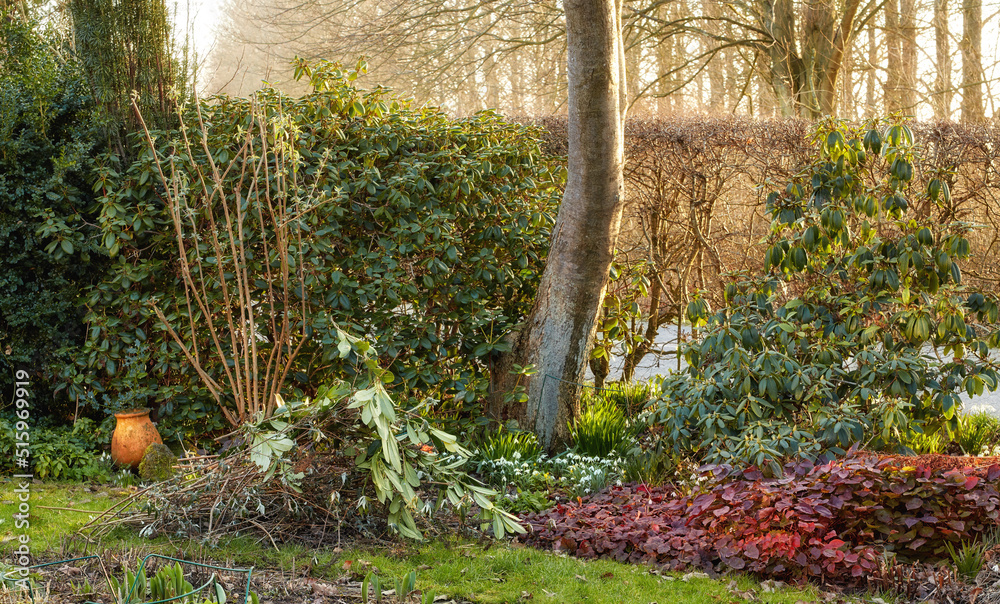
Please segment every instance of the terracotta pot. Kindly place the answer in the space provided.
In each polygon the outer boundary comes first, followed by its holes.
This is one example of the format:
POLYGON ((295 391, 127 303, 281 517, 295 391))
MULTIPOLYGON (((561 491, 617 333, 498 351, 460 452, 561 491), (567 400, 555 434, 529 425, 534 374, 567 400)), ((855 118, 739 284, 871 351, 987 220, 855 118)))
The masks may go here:
POLYGON ((116 426, 112 436, 111 449, 111 455, 114 462, 120 466, 134 468, 138 466, 148 446, 155 443, 162 443, 162 439, 149 417, 150 410, 147 408, 120 412, 115 414, 116 426))

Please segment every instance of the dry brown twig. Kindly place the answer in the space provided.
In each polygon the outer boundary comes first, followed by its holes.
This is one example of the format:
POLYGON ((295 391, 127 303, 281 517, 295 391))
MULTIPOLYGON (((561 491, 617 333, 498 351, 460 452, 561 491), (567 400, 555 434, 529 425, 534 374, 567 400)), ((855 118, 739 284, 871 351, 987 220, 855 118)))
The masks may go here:
MULTIPOLYGON (((305 289, 301 232, 293 226, 298 213, 293 200, 297 183, 290 168, 296 160, 286 151, 276 128, 274 144, 268 143, 268 119, 258 105, 252 104, 253 127, 247 129, 227 165, 219 167, 208 144, 209 132, 202 119, 200 105, 196 103, 201 149, 210 169, 206 172, 196 161, 189 166, 198 185, 192 194, 182 187, 182 177, 173 155, 166 171, 150 132, 139 118, 163 188, 163 197, 172 220, 184 292, 183 306, 187 309, 187 332, 176 330, 159 304, 153 302, 153 309, 165 331, 180 348, 233 426, 240 426, 252 418, 269 417, 296 358, 307 338, 304 328, 297 330, 295 314, 308 315, 306 297, 294 302, 292 291, 305 289), (245 227, 257 230, 263 247, 265 291, 257 291, 248 264, 245 227), (213 262, 208 262, 200 248, 207 243, 213 262), (232 394, 234 409, 224 404, 224 394, 232 394), (297 256, 295 266, 288 260, 292 249, 297 256), (278 268, 272 268, 272 257, 278 260, 278 268), (266 332, 260 328, 260 321, 268 325, 266 332), (230 174, 239 174, 233 185, 230 174), (196 310, 202 317, 196 325, 196 310), (211 344, 201 343, 206 336, 211 344)), ((180 151, 184 157, 197 157, 182 117, 180 151)))

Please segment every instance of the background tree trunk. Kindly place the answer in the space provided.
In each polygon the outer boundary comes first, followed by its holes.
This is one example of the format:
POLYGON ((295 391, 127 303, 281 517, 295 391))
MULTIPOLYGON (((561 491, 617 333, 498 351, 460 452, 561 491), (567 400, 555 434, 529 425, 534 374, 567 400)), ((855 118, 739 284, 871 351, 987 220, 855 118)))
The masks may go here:
POLYGON ((764 0, 764 28, 774 39, 769 48, 771 67, 770 71, 771 85, 779 106, 779 114, 787 118, 797 114, 798 92, 801 86, 799 75, 801 70, 794 39, 795 27, 795 13, 791 0, 776 0, 772 2, 764 0))
POLYGON ((936 75, 934 100, 933 104, 936 119, 951 119, 951 106, 953 94, 952 87, 952 65, 949 36, 948 11, 948 0, 934 0, 934 26, 936 46, 936 75))
POLYGON ((961 45, 963 69, 961 116, 962 122, 976 122, 985 120, 982 88, 983 72, 981 58, 982 36, 982 5, 981 0, 963 0, 963 18, 964 34, 961 45))
MULTIPOLYGON (((707 65, 706 69, 708 76, 708 110, 714 112, 724 112, 726 108, 725 99, 726 91, 724 71, 723 53, 719 53, 719 55, 707 65)), ((721 5, 715 0, 702 0, 702 12, 712 19, 706 25, 706 31, 713 37, 718 37, 721 28, 718 20, 722 15, 721 5)))
POLYGON ((820 39, 830 41, 816 46, 824 51, 817 54, 814 62, 816 71, 814 78, 819 84, 818 103, 821 115, 833 115, 836 109, 837 83, 844 65, 845 59, 850 54, 855 28, 855 20, 860 4, 860 0, 848 0, 841 6, 842 12, 838 12, 834 3, 823 4, 824 15, 821 22, 825 24, 826 29, 820 32, 820 39))
POLYGON ((900 0, 900 28, 902 35, 900 42, 901 46, 901 65, 902 77, 900 95, 900 104, 908 114, 913 115, 917 99, 917 38, 916 5, 915 0, 900 0))
POLYGON ((623 60, 619 9, 613 0, 566 0, 569 96, 568 101, 569 135, 568 180, 554 229, 552 243, 534 307, 514 354, 538 370, 527 382, 527 401, 522 425, 535 431, 542 446, 548 449, 568 438, 567 422, 575 416, 579 403, 579 384, 583 381, 597 318, 603 300, 622 215, 624 193, 623 60))
POLYGON ((902 59, 902 35, 899 17, 899 0, 888 0, 884 6, 885 24, 884 37, 887 50, 887 67, 885 89, 884 108, 886 112, 893 112, 903 109, 902 96, 903 80, 904 82, 902 59))
MULTIPOLYGON (((658 39, 655 49, 657 79, 655 84, 657 115, 663 116, 673 112, 673 104, 677 99, 679 95, 673 95, 674 83, 673 77, 667 75, 674 67, 674 47, 676 43, 674 36, 658 39)), ((662 13, 664 21, 670 18, 668 7, 661 7, 657 10, 662 13)))
POLYGON ((872 117, 877 114, 876 93, 876 67, 878 59, 878 48, 876 42, 876 30, 873 24, 869 24, 868 29, 868 43, 867 56, 866 79, 866 102, 865 117, 872 117))

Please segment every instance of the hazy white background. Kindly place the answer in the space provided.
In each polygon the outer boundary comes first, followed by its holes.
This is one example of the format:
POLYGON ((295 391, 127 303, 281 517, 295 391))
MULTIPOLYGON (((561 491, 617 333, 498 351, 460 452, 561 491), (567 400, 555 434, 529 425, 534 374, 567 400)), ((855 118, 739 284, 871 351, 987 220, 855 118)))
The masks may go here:
MULTIPOLYGON (((199 64, 204 64, 214 48, 217 34, 223 18, 226 0, 178 0, 171 8, 176 13, 175 26, 177 30, 178 41, 184 42, 185 36, 189 35, 194 49, 197 53, 199 64)), ((168 0, 168 7, 171 6, 168 0)))

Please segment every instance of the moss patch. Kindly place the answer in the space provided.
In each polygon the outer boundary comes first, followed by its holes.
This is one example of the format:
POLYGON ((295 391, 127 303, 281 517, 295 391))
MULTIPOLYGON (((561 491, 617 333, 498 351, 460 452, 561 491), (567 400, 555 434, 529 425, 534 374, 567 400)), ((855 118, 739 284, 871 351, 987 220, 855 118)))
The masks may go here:
POLYGON ((167 446, 160 443, 152 443, 145 451, 138 468, 140 477, 145 481, 153 481, 157 482, 165 480, 174 475, 174 466, 177 461, 176 457, 167 446))

